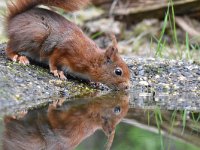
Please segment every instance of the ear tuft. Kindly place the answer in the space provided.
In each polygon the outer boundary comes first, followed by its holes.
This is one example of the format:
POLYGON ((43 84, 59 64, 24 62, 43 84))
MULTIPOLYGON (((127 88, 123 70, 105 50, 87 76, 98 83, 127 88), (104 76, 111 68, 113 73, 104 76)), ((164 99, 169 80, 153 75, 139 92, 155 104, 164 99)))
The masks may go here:
POLYGON ((107 48, 105 52, 105 56, 108 60, 109 59, 113 61, 115 56, 117 55, 118 51, 119 50, 115 47, 111 46, 107 48))
POLYGON ((113 34, 115 33, 110 33, 109 36, 110 37, 112 41, 112 45, 113 47, 117 47, 117 40, 115 35, 113 34))
POLYGON ((110 37, 112 41, 112 45, 107 48, 105 53, 105 57, 108 59, 112 60, 112 62, 114 58, 117 54, 118 53, 117 42, 115 35, 113 33, 109 33, 109 37, 110 37))

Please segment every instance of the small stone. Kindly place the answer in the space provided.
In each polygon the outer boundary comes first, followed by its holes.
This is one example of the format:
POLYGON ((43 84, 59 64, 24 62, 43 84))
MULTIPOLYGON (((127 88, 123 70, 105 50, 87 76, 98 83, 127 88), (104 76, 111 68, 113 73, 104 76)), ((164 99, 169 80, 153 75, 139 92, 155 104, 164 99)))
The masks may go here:
POLYGON ((156 80, 157 79, 161 77, 158 75, 155 76, 156 80))
POLYGON ((18 83, 21 83, 25 81, 21 78, 17 78, 14 80, 18 83))
POLYGON ((140 70, 139 73, 140 76, 144 76, 144 70, 140 70))
POLYGON ((178 79, 182 81, 183 81, 187 79, 186 77, 182 76, 178 77, 178 79))
POLYGON ((150 84, 146 81, 140 81, 139 84, 141 85, 148 86, 150 84))
POLYGON ((143 66, 138 66, 138 70, 141 71, 139 70, 143 70, 143 66))
POLYGON ((151 93, 139 93, 139 96, 145 97, 150 96, 153 94, 151 93))

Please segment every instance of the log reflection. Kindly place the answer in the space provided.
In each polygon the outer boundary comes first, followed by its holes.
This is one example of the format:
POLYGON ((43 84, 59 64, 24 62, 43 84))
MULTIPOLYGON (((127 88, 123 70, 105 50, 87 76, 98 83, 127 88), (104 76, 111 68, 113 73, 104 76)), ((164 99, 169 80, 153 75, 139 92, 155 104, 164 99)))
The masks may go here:
POLYGON ((184 110, 162 110, 158 108, 152 109, 131 108, 130 108, 125 119, 122 121, 131 124, 140 128, 142 128, 148 130, 152 132, 160 133, 166 136, 168 136, 172 138, 177 139, 177 138, 186 142, 189 143, 193 144, 197 146, 200 146, 199 139, 200 141, 200 112, 195 112, 184 110))

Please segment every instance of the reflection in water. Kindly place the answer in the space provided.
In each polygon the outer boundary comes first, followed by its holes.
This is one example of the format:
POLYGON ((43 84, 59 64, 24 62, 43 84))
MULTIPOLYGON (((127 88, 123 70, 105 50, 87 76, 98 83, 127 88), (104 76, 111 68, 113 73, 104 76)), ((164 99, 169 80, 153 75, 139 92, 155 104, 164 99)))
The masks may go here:
POLYGON ((130 108, 124 120, 123 118, 123 122, 146 130, 151 132, 158 133, 159 136, 160 134, 160 141, 162 149, 171 149, 172 147, 171 143, 169 142, 173 142, 178 139, 182 141, 184 141, 184 143, 189 143, 197 147, 200 147, 200 112, 196 112, 187 110, 175 110, 171 111, 167 110, 161 110, 161 109, 157 107, 158 108, 152 109, 130 108), (164 138, 162 137, 170 137, 170 140, 164 142, 164 138))
POLYGON ((25 114, 20 117, 18 116, 6 116, 4 119, 5 128, 3 140, 3 148, 6 150, 19 150, 23 149, 28 150, 42 150, 46 149, 50 150, 63 149, 73 149, 82 141, 86 138, 93 134, 97 129, 102 129, 108 137, 108 141, 107 150, 111 145, 112 141, 114 137, 115 128, 116 126, 126 114, 128 110, 128 102, 129 96, 125 93, 112 93, 104 96, 93 98, 89 100, 75 100, 76 104, 68 103, 64 104, 62 100, 56 101, 48 106, 48 108, 43 108, 35 110, 29 111, 25 114), (81 104, 77 104, 79 101, 81 104))

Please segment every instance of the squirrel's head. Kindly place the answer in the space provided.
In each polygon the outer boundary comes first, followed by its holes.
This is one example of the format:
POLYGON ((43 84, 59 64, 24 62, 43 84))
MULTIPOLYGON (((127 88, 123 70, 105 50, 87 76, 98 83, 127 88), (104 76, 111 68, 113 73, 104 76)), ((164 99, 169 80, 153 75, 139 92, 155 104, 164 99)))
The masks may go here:
POLYGON ((129 69, 125 62, 123 60, 118 53, 118 51, 117 42, 115 37, 114 34, 111 34, 112 42, 113 42, 112 45, 107 48, 103 54, 103 59, 101 59, 101 63, 98 64, 100 64, 96 71, 98 74, 94 80, 102 83, 113 89, 118 90, 124 90, 129 89, 130 85, 130 74, 129 69))

